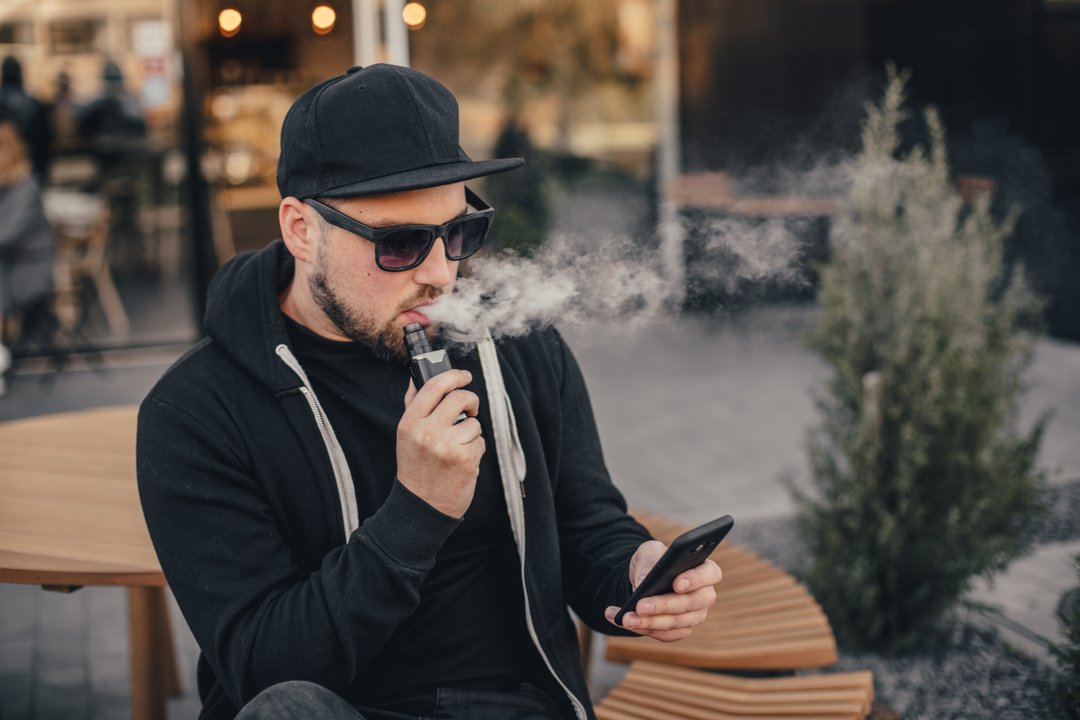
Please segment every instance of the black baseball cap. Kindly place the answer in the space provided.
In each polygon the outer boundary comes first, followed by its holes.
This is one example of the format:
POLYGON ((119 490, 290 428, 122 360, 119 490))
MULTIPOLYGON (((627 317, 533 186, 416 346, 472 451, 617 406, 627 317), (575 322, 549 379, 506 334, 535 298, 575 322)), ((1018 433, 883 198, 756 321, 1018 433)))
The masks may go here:
POLYGON ((439 186, 510 170, 523 165, 521 157, 473 162, 459 145, 458 103, 450 91, 433 78, 410 68, 386 64, 354 67, 305 91, 289 109, 282 126, 277 181, 281 197, 354 197, 439 186))

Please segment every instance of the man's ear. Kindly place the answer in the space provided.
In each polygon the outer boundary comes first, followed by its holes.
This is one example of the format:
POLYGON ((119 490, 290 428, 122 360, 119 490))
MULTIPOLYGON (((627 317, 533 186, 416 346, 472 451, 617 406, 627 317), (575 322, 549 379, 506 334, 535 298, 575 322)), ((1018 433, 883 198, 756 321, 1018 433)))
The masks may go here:
POLYGON ((308 213, 307 208, 302 201, 291 196, 283 199, 279 207, 279 224, 283 240, 289 251, 297 261, 306 262, 311 262, 315 252, 315 245, 321 234, 322 230, 308 213))

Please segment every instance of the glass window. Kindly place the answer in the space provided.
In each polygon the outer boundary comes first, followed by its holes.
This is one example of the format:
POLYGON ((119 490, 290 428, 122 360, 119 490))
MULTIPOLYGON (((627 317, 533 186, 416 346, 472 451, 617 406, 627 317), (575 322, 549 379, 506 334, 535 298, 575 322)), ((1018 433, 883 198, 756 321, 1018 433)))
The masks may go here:
POLYGON ((26 45, 34 42, 32 21, 27 20, 16 21, 0 22, 0 44, 9 44, 26 45))
POLYGON ((105 34, 106 22, 103 18, 86 18, 82 19, 66 19, 54 20, 49 23, 49 49, 53 54, 62 55, 87 54, 102 52, 106 51, 105 42, 105 34))

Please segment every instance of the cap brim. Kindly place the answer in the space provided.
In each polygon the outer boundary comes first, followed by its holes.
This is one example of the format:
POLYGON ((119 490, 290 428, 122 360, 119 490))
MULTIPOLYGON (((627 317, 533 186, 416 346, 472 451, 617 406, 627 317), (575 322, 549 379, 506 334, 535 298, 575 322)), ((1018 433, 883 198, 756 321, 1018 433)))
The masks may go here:
POLYGON ((319 193, 320 197, 340 198, 382 194, 440 186, 516 169, 524 164, 524 158, 508 158, 483 161, 465 161, 427 167, 340 186, 319 193))

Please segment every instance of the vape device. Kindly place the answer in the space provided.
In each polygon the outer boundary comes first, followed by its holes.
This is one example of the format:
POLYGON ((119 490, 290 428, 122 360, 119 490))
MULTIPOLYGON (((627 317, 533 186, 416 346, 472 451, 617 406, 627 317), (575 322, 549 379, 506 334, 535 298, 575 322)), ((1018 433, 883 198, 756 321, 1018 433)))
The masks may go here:
MULTIPOLYGON (((414 384, 418 391, 427 380, 452 368, 447 352, 442 349, 436 350, 432 349, 429 339, 421 323, 411 323, 403 328, 405 346, 410 357, 409 367, 414 384)), ((456 420, 455 424, 463 421, 468 417, 465 413, 461 413, 456 420)))
POLYGON ((415 387, 419 390, 429 378, 453 368, 445 350, 433 350, 428 337, 421 323, 412 323, 404 327, 404 338, 405 346, 410 357, 410 370, 415 387))

